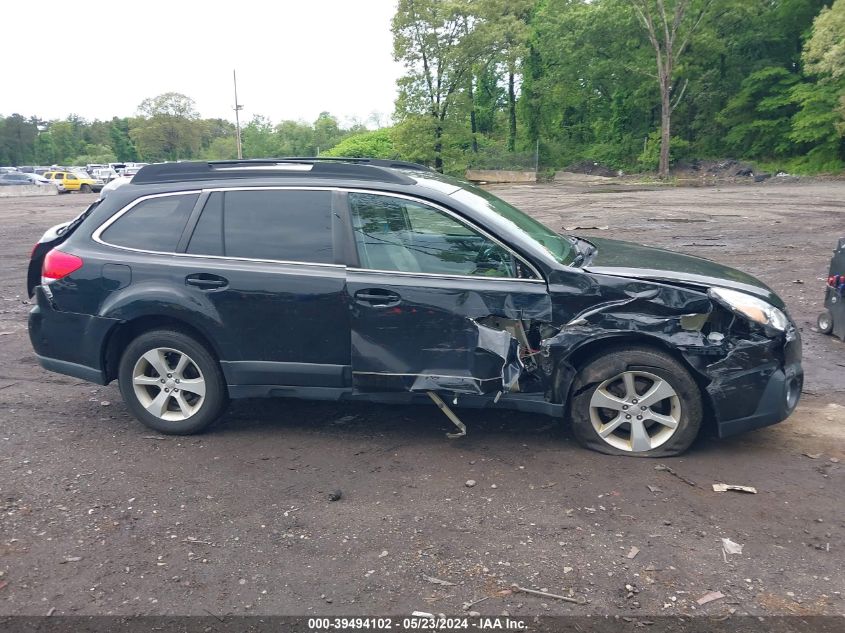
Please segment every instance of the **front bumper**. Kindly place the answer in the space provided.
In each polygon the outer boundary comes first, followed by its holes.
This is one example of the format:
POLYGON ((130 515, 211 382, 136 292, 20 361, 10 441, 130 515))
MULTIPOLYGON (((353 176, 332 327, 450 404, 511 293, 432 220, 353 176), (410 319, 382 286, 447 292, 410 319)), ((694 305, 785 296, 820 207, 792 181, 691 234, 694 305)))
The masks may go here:
POLYGON ((99 384, 107 384, 103 353, 109 332, 119 322, 114 319, 60 311, 55 309, 46 295, 42 286, 37 286, 35 294, 37 304, 30 312, 28 325, 30 340, 40 365, 48 370, 68 375, 99 384))
POLYGON ((731 352, 723 360, 709 366, 705 372, 710 380, 707 388, 717 425, 718 437, 726 437, 783 421, 794 411, 799 401, 803 384, 803 370, 801 364, 801 339, 793 325, 783 337, 759 341, 739 341, 731 352))

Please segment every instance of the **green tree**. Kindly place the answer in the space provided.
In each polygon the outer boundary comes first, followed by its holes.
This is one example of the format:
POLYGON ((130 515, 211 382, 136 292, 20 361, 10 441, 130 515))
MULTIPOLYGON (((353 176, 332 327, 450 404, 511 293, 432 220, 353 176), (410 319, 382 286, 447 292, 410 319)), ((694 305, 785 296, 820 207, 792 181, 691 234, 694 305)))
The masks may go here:
POLYGON ((792 139, 801 145, 806 152, 805 164, 819 170, 841 169, 845 156, 845 0, 836 0, 830 8, 823 8, 813 23, 812 34, 806 41, 802 57, 807 72, 815 77, 815 83, 808 82, 797 85, 793 90, 793 98, 800 108, 793 120, 792 139))
POLYGON ((55 151, 55 156, 58 163, 66 164, 70 162, 72 158, 83 153, 84 145, 84 141, 80 132, 80 126, 69 118, 65 120, 52 122, 49 126, 49 131, 55 151))
POLYGON ((477 10, 481 18, 481 23, 478 29, 483 44, 490 48, 492 54, 501 59, 505 68, 507 79, 507 111, 508 125, 507 150, 514 153, 516 146, 517 124, 516 88, 517 74, 521 61, 527 53, 530 35, 529 20, 536 4, 536 0, 482 0, 481 7, 477 10))
POLYGON ((482 38, 476 36, 478 20, 473 13, 474 6, 470 0, 399 0, 392 24, 394 43, 394 58, 405 65, 407 75, 399 79, 399 96, 397 102, 398 119, 414 118, 414 131, 428 130, 431 139, 418 139, 431 147, 434 168, 443 171, 443 139, 447 118, 460 91, 464 86, 484 43, 482 38), (428 117, 429 121, 423 125, 418 116, 428 117))
POLYGON ((393 138, 394 130, 390 128, 382 128, 377 130, 364 132, 347 136, 332 148, 320 153, 321 156, 336 157, 342 157, 396 159, 400 157, 399 153, 393 138))
POLYGON ((257 158, 276 157, 281 155, 278 149, 278 143, 272 123, 266 118, 257 114, 242 130, 242 144, 244 157, 253 158, 257 158))
POLYGON ((803 82, 796 85, 792 91, 792 96, 799 109, 793 119, 793 126, 790 138, 795 142, 800 153, 805 155, 802 162, 804 167, 814 171, 833 171, 842 169, 845 158, 845 130, 842 125, 843 119, 838 108, 843 87, 837 83, 830 81, 817 83, 803 82))
POLYGON ((307 123, 299 121, 288 121, 281 121, 275 128, 275 134, 278 152, 278 156, 313 156, 316 151, 316 147, 313 127, 307 123))
POLYGON ((0 152, 4 157, 5 162, 12 165, 24 165, 33 163, 35 155, 34 147, 36 137, 38 132, 37 127, 32 120, 28 120, 20 114, 16 113, 6 118, 0 132, 0 152))
POLYGON ((68 163, 74 165, 103 164, 117 161, 117 158, 109 145, 101 144, 90 144, 85 146, 83 154, 71 158, 68 163))
POLYGON ((179 93, 170 92, 151 98, 146 99, 138 106, 139 118, 134 119, 129 134, 141 158, 150 161, 175 160, 191 158, 197 156, 202 145, 203 129, 193 100, 179 93))
POLYGON ((806 71, 812 74, 826 75, 836 80, 845 74, 845 0, 835 0, 830 7, 824 7, 814 21, 812 35, 806 44, 803 54, 803 59, 806 71))
POLYGON ((329 149, 337 144, 346 136, 346 132, 340 128, 337 118, 326 112, 322 112, 315 121, 313 125, 314 133, 314 137, 313 142, 315 147, 313 152, 316 154, 323 150, 329 149))
POLYGON ((219 136, 210 141, 207 147, 202 150, 200 158, 207 160, 232 160, 237 158, 237 151, 236 140, 233 135, 227 135, 223 136, 219 136))
POLYGON ((112 151, 116 157, 117 161, 129 161, 133 162, 137 161, 137 152, 134 144, 129 135, 129 120, 125 118, 114 117, 109 127, 109 134, 110 144, 112 151))
POLYGON ((693 0, 674 0, 674 8, 670 5, 668 9, 666 0, 630 0, 635 12, 645 29, 650 43, 654 50, 657 71, 656 76, 660 91, 661 121, 661 145, 658 172, 662 178, 668 175, 671 137, 671 115, 683 96, 687 84, 683 84, 679 90, 675 91, 674 74, 680 59, 687 47, 693 34, 700 24, 712 0, 698 0, 698 5, 693 7, 693 0))
POLYGON ((739 91, 729 101, 718 117, 718 121, 728 130, 725 140, 726 145, 734 154, 750 158, 767 159, 787 155, 793 148, 790 136, 792 128, 792 118, 796 112, 795 100, 791 89, 801 80, 798 75, 780 67, 767 67, 751 74, 743 81, 739 91))

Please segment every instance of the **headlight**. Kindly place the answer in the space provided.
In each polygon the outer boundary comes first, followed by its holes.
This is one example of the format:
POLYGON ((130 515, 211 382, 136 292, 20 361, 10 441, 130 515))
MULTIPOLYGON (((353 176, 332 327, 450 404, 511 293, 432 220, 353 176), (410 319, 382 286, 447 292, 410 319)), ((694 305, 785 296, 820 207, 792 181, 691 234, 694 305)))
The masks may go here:
POLYGON ((783 312, 769 303, 759 298, 739 291, 718 287, 712 287, 709 291, 709 296, 738 314, 753 322, 769 327, 781 332, 785 331, 788 325, 788 319, 783 312))

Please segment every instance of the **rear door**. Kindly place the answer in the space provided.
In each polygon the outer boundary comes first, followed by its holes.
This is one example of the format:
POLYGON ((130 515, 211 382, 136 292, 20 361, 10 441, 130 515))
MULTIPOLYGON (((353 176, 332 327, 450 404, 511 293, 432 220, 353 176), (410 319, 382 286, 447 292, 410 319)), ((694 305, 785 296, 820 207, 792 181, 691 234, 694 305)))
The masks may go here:
POLYGON ((491 317, 513 321, 550 318, 551 304, 545 282, 529 264, 497 240, 443 207, 397 195, 349 192, 347 200, 351 229, 359 264, 348 271, 347 298, 351 306, 352 364, 354 386, 360 390, 446 391, 477 394, 508 390, 518 377, 521 366, 514 337, 503 329, 491 327, 491 317))
POLYGON ((350 349, 349 313, 344 290, 346 267, 335 257, 336 220, 332 210, 334 193, 325 189, 270 188, 215 191, 209 192, 201 214, 188 229, 190 235, 177 262, 178 274, 198 306, 209 306, 219 327, 214 334, 225 355, 222 364, 230 385, 287 385, 313 387, 343 387, 349 383, 350 349))

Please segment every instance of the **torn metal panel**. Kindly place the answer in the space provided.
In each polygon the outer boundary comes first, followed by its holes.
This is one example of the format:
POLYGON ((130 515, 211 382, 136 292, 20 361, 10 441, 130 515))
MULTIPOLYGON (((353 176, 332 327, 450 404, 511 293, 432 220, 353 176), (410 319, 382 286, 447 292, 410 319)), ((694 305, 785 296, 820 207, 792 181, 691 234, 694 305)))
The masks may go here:
POLYGON ((477 322, 491 316, 514 320, 551 318, 552 306, 545 284, 529 281, 480 278, 472 281, 473 289, 467 289, 467 279, 376 274, 368 271, 349 271, 347 294, 351 305, 352 370, 354 387, 360 391, 439 391, 479 394, 511 391, 517 384, 523 368, 520 359, 518 342, 506 331, 477 322), (379 305, 364 298, 374 296, 370 290, 376 290, 384 296, 398 298, 392 304, 386 300, 379 305))
POLYGON ((414 391, 446 391, 456 393, 480 394, 514 390, 523 369, 518 352, 519 346, 517 340, 506 331, 493 329, 473 322, 477 332, 473 355, 467 359, 468 366, 464 375, 449 374, 443 371, 429 370, 415 376, 407 390, 414 391), (489 354, 497 357, 498 369, 495 375, 488 375, 496 368, 496 364, 491 364, 489 354))

